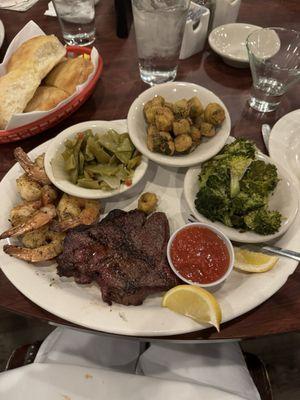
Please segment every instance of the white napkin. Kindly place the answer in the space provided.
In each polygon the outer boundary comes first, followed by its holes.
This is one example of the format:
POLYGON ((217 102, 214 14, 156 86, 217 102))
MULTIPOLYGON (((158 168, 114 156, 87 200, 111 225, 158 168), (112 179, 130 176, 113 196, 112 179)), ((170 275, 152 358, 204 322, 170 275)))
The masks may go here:
POLYGON ((31 8, 38 0, 1 0, 0 3, 0 9, 6 9, 11 10, 24 12, 31 8))
MULTIPOLYGON (((136 373, 157 379, 148 384, 157 386, 158 394, 160 387, 164 388, 164 382, 171 381, 178 383, 172 388, 174 395, 182 383, 182 390, 188 390, 183 399, 189 400, 188 392, 202 394, 203 387, 209 392, 209 387, 231 394, 236 399, 259 400, 260 397, 247 369, 240 349, 237 343, 199 344, 153 344, 139 357, 141 350, 139 341, 115 337, 95 335, 64 328, 58 328, 48 336, 42 345, 35 360, 36 363, 45 363, 66 364, 102 368, 133 374, 137 364, 136 373)), ((158 400, 162 399, 167 400, 162 397, 154 397, 158 400)), ((219 397, 218 400, 224 399, 228 397, 219 397)), ((120 400, 122 393, 120 389, 120 400)))
POLYGON ((152 344, 150 348, 141 355, 138 366, 140 372, 145 373, 143 375, 164 379, 208 385, 244 398, 248 400, 259 400, 260 396, 250 376, 238 343, 230 342, 232 343, 176 344, 152 344))
POLYGON ((240 397, 212 388, 187 383, 170 381, 115 372, 102 369, 93 369, 85 367, 80 367, 72 365, 39 364, 35 363, 21 368, 16 369, 0 374, 0 387, 1 399, 10 400, 95 400, 103 399, 116 400, 148 400, 152 399, 159 400, 189 400, 193 399, 206 400, 245 400, 240 397))
POLYGON ((55 17, 57 16, 56 13, 56 11, 52 2, 51 0, 48 4, 48 8, 45 12, 44 15, 55 17))

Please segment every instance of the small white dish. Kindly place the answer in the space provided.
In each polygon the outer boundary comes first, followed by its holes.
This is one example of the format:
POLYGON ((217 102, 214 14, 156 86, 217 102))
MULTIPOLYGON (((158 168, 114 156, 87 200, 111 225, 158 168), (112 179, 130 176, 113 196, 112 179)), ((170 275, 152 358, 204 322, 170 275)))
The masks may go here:
POLYGON ((296 187, 295 179, 283 168, 272 160, 267 156, 259 152, 255 158, 276 165, 280 180, 269 202, 270 209, 278 210, 284 218, 278 232, 270 235, 262 235, 249 231, 241 232, 237 229, 226 226, 220 222, 213 222, 201 214, 197 211, 194 203, 198 189, 198 176, 201 171, 201 166, 197 166, 189 169, 185 175, 184 184, 184 195, 192 214, 200 221, 211 225, 217 228, 225 235, 234 241, 245 243, 257 243, 270 241, 284 234, 289 228, 293 222, 298 212, 298 191, 296 187))
POLYGON ((228 278, 233 269, 234 263, 234 250, 232 244, 226 235, 214 226, 211 224, 203 223, 199 223, 195 222, 195 223, 186 224, 175 231, 171 236, 168 243, 167 250, 167 255, 168 261, 170 266, 173 271, 180 279, 189 284, 198 286, 203 287, 212 287, 218 285, 228 278), (222 277, 217 280, 213 282, 204 284, 205 283, 199 283, 188 279, 181 275, 180 273, 174 265, 172 260, 171 253, 171 247, 174 240, 178 233, 191 226, 196 227, 206 228, 214 233, 222 240, 226 247, 228 251, 229 257, 229 264, 227 269, 225 273, 222 277))
POLYGON ((153 161, 159 164, 171 167, 189 167, 205 161, 212 157, 220 151, 229 136, 231 128, 231 122, 228 110, 220 98, 207 89, 198 85, 192 83, 178 82, 171 82, 154 86, 148 89, 139 95, 132 104, 129 110, 127 119, 129 135, 134 145, 140 152, 153 161), (147 136, 146 129, 147 125, 143 113, 143 108, 146 102, 152 99, 156 95, 163 96, 169 102, 174 102, 180 99, 184 98, 188 99, 194 96, 198 96, 204 107, 209 103, 214 102, 218 103, 224 108, 226 118, 214 137, 203 139, 199 146, 192 152, 188 154, 177 156, 169 156, 153 152, 148 149, 146 141, 147 136))
POLYGON ((66 129, 56 136, 51 142, 45 154, 45 170, 51 182, 62 191, 71 195, 83 198, 92 199, 99 199, 112 197, 129 190, 139 182, 145 175, 148 165, 148 160, 144 157, 142 157, 142 162, 136 169, 134 173, 131 186, 126 186, 125 184, 121 184, 120 188, 109 191, 94 189, 89 189, 80 187, 70 182, 68 174, 64 169, 64 163, 61 155, 65 148, 64 143, 66 139, 74 137, 75 134, 90 129, 95 133, 105 133, 107 130, 112 129, 116 130, 120 134, 128 131, 126 121, 124 120, 117 120, 115 121, 88 121, 74 125, 66 129))
POLYGON ((0 49, 2 45, 4 40, 5 35, 5 31, 4 26, 0 18, 0 49))
POLYGON ((210 47, 219 55, 220 55, 225 63, 231 66, 239 68, 245 68, 249 67, 249 62, 246 45, 246 40, 249 35, 256 30, 261 29, 259 26, 242 23, 231 23, 229 24, 221 25, 214 29, 210 34, 208 39, 210 47))
POLYGON ((277 121, 271 131, 269 141, 269 150, 270 156, 273 160, 282 165, 292 174, 297 178, 299 188, 300 178, 300 108, 287 114, 277 121))

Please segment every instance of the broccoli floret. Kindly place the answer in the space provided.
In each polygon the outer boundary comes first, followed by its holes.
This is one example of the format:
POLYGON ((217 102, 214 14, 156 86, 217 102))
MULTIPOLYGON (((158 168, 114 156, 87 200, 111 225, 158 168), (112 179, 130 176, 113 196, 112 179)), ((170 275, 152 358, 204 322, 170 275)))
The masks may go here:
POLYGON ((252 159, 244 156, 233 156, 228 159, 228 163, 230 170, 230 194, 231 198, 234 198, 240 191, 240 180, 241 180, 252 161, 252 159))
POLYGON ((272 234, 278 231, 281 225, 282 218, 281 214, 277 211, 271 211, 266 208, 261 208, 251 212, 244 217, 245 223, 249 229, 254 231, 259 234, 263 235, 267 235, 272 234))
POLYGON ((254 160, 251 164, 244 175, 240 183, 241 190, 251 195, 254 193, 260 194, 262 196, 267 196, 274 191, 276 187, 279 180, 278 178, 276 166, 272 164, 268 164, 261 160, 254 160))
POLYGON ((251 195, 241 191, 233 200, 232 198, 232 208, 233 214, 240 216, 244 215, 252 211, 265 206, 267 205, 267 198, 263 197, 256 193, 254 193, 251 195))
POLYGON ((204 162, 201 167, 201 171, 198 177, 199 187, 199 189, 206 186, 207 181, 210 176, 216 174, 218 170, 218 162, 217 162, 213 159, 210 160, 205 162, 204 162))
POLYGON ((220 191, 207 186, 200 189, 196 196, 195 202, 195 206, 198 212, 202 214, 206 217, 213 221, 220 221, 229 226, 231 226, 230 216, 229 209, 229 199, 220 191))
POLYGON ((237 138, 233 143, 225 145, 223 149, 221 151, 215 158, 216 159, 221 159, 225 158, 229 156, 240 156, 248 158, 253 159, 255 158, 256 148, 255 144, 251 141, 247 139, 243 138, 237 138))

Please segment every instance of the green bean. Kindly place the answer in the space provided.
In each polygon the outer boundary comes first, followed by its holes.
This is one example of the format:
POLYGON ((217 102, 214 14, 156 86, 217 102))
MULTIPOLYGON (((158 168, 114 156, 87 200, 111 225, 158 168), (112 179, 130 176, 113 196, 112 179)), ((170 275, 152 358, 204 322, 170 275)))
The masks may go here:
POLYGON ((85 178, 81 178, 83 179, 78 179, 77 184, 82 187, 92 189, 99 189, 100 187, 99 182, 91 179, 85 178))
POLYGON ((135 168, 140 164, 141 156, 136 150, 129 137, 128 133, 124 133, 120 134, 113 130, 109 130, 107 133, 94 135, 90 129, 86 131, 79 133, 73 138, 65 141, 65 149, 62 154, 65 169, 69 174, 71 182, 80 186, 92 189, 110 190, 118 188, 121 183, 132 177, 135 168))

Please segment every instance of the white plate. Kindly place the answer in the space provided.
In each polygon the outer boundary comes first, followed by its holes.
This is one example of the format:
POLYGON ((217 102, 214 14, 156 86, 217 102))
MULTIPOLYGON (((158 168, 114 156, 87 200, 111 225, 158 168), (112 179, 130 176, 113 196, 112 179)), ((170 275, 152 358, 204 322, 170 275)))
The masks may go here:
MULTIPOLYGON (((141 306, 132 306, 128 307, 116 304, 110 306, 102 302, 100 291, 96 284, 90 285, 77 285, 72 278, 59 278, 56 273, 56 267, 55 263, 45 266, 35 266, 8 256, 2 250, 2 246, 10 240, 1 240, 0 245, 0 264, 3 272, 16 288, 34 303, 57 316, 74 323, 91 329, 118 334, 139 336, 155 336, 172 335, 191 332, 207 327, 161 307, 161 298, 159 294, 148 297, 141 306)), ((283 257, 272 270, 263 274, 246 274, 235 271, 231 273, 230 278, 213 292, 221 305, 224 323, 241 315, 256 307, 275 293, 286 281, 288 277, 297 268, 297 262, 283 257)), ((118 208, 126 210, 134 209, 137 205, 137 199, 141 192, 148 191, 156 193, 160 197, 159 210, 166 212, 169 220, 171 233, 187 222, 190 212, 183 195, 183 183, 186 170, 181 169, 177 170, 157 166, 151 162, 144 178, 132 191, 121 194, 117 201, 103 202, 105 212, 118 208)), ((1 232, 9 227, 8 216, 12 207, 21 201, 16 192, 15 179, 23 173, 19 165, 15 165, 6 175, 0 184, 1 200, 0 227, 1 232)), ((279 240, 277 245, 300 252, 300 216, 284 236, 279 240)), ((32 151, 29 156, 35 157, 46 150, 51 142, 46 142, 32 151)))
POLYGON ((269 141, 269 152, 272 159, 280 164, 296 177, 300 183, 300 109, 298 109, 289 113, 280 119, 272 128, 269 141))
POLYGON ((74 125, 64 130, 53 139, 46 151, 45 158, 45 169, 48 176, 52 183, 60 189, 68 194, 83 198, 94 199, 108 198, 118 195, 127 191, 133 187, 142 179, 146 172, 148 165, 148 160, 143 156, 140 164, 136 169, 133 176, 131 186, 127 186, 121 183, 120 188, 109 191, 83 188, 71 183, 68 174, 64 169, 64 165, 63 158, 60 156, 65 149, 64 144, 65 140, 69 138, 73 138, 75 134, 90 129, 95 133, 105 133, 109 129, 114 129, 120 134, 128 131, 127 127, 126 120, 116 120, 114 121, 88 121, 74 125))
POLYGON ((284 219, 278 232, 271 235, 261 235, 251 231, 241 232, 239 230, 232 228, 226 226, 220 222, 213 222, 201 214, 197 211, 194 203, 198 189, 198 176, 201 171, 201 166, 192 167, 188 171, 185 177, 184 184, 184 194, 192 214, 201 222, 208 223, 220 230, 224 234, 234 241, 246 243, 257 243, 269 241, 283 235, 289 228, 293 222, 298 212, 298 203, 299 193, 298 193, 295 181, 286 170, 262 153, 258 153, 256 158, 276 165, 280 179, 276 188, 270 199, 269 205, 271 209, 277 210, 283 215, 284 219))
POLYGON ((4 26, 1 20, 0 21, 0 49, 4 40, 5 34, 4 26))
POLYGON ((219 26, 212 31, 209 36, 208 40, 211 48, 219 55, 223 58, 224 62, 231 66, 240 68, 244 68, 249 66, 249 62, 246 45, 246 40, 249 35, 256 30, 261 29, 261 27, 253 25, 242 23, 232 23, 228 24, 219 26))
POLYGON ((138 150, 147 157, 159 164, 171 167, 186 167, 195 165, 208 159, 215 155, 224 145, 230 133, 231 125, 230 117, 226 107, 219 97, 212 92, 205 88, 195 84, 182 82, 171 82, 154 86, 148 89, 138 96, 130 107, 127 119, 129 132, 132 141, 138 150), (169 156, 153 152, 148 149, 146 142, 146 123, 144 119, 143 110, 144 104, 156 95, 161 95, 169 102, 174 102, 180 99, 184 98, 188 99, 194 96, 198 96, 204 107, 209 103, 214 102, 219 103, 225 110, 226 119, 218 130, 216 135, 211 138, 205 138, 197 148, 189 154, 178 156, 169 156))

